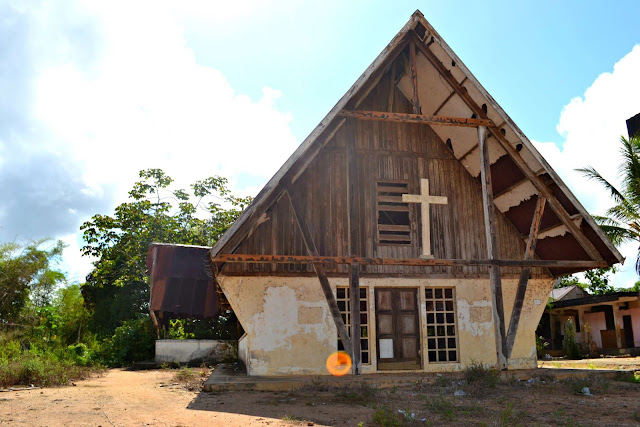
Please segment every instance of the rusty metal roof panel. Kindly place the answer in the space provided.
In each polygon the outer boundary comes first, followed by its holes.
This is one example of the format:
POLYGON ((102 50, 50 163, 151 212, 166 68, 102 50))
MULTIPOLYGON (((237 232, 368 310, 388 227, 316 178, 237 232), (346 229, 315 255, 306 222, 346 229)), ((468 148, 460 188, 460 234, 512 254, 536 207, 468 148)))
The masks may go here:
POLYGON ((151 310, 157 311, 173 317, 198 317, 202 318, 215 317, 220 311, 215 285, 208 275, 208 247, 152 243, 150 246, 147 258, 147 266, 151 281, 151 295, 150 304, 151 310))

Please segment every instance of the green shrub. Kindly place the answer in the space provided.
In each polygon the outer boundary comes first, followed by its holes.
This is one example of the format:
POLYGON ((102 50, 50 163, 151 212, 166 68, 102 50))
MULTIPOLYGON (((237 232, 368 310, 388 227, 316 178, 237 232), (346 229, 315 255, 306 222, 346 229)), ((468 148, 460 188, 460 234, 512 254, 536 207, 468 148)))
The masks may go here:
POLYGON ((32 385, 41 387, 66 385, 70 380, 85 378, 90 374, 92 370, 88 368, 78 366, 68 362, 59 361, 53 357, 24 353, 24 354, 8 362, 0 362, 0 387, 7 387, 19 385, 32 385))
POLYGON ((148 315, 138 319, 125 321, 120 327, 116 328, 114 335, 104 341, 100 354, 104 363, 110 366, 125 366, 137 361, 153 359, 155 350, 155 335, 152 323, 148 315))
POLYGON ((473 362, 463 370, 463 375, 468 385, 478 385, 478 386, 494 388, 499 382, 499 374, 497 370, 485 367, 482 363, 473 362))
POLYGON ((576 343, 575 338, 576 331, 572 320, 570 318, 564 325, 565 329, 565 333, 563 343, 563 347, 566 353, 567 358, 572 359, 581 359, 582 356, 579 345, 576 343))
POLYGON ((398 414, 389 408, 384 406, 374 412, 373 419, 373 423, 378 426, 385 427, 391 427, 400 426, 403 421, 398 414))

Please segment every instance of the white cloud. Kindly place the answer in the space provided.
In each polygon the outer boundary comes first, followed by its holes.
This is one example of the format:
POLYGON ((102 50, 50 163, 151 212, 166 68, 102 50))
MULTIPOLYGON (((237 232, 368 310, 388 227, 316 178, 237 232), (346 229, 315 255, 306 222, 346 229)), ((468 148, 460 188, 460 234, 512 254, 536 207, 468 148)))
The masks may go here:
MULTIPOLYGON (((0 122, 0 163, 20 159, 29 165, 7 178, 7 171, 0 172, 0 183, 19 181, 30 189, 41 164, 53 164, 51 175, 68 184, 61 192, 55 179, 45 179, 36 186, 39 192, 33 208, 21 203, 9 192, 9 199, 15 199, 11 209, 0 210, 3 222, 11 217, 26 217, 4 232, 13 236, 42 237, 33 235, 35 222, 41 226, 36 230, 52 237, 62 237, 69 245, 64 259, 73 277, 80 280, 88 272, 90 260, 80 259, 77 227, 93 213, 111 213, 116 204, 125 200, 139 170, 149 168, 163 168, 182 188, 196 180, 217 174, 229 177, 237 194, 244 195, 255 191, 256 181, 267 181, 298 145, 289 126, 293 116, 278 109, 277 100, 282 94, 276 89, 265 87, 259 100, 235 92, 221 71, 200 64, 185 40, 179 17, 168 2, 147 1, 75 2, 56 9, 48 2, 34 3, 33 7, 21 9, 9 7, 9 14, 16 23, 11 29, 25 39, 23 51, 11 50, 17 64, 29 70, 30 76, 14 99, 25 100, 25 109, 14 113, 26 124, 21 132, 5 132, 0 122), (66 217, 54 227, 43 217, 54 214, 66 217), (255 181, 245 185, 233 176, 245 173, 255 181), (74 41, 78 32, 87 36, 74 41), (36 135, 24 129, 38 129, 36 135), (82 200, 80 209, 73 200, 82 200)), ((19 78, 0 69, 0 82, 19 78)), ((222 11, 236 17, 236 12, 222 11)), ((5 105, 0 100, 0 113, 5 105)))
MULTIPOLYGON (((563 109, 556 129, 565 138, 560 148, 553 142, 533 142, 541 153, 567 184, 590 213, 603 214, 613 203, 599 184, 588 181, 574 169, 588 166, 592 166, 614 185, 619 186, 617 170, 620 161, 619 148, 620 136, 627 136, 625 120, 640 112, 640 86, 637 81, 640 74, 640 45, 636 45, 630 52, 614 65, 613 71, 601 74, 585 92, 584 96, 574 98, 563 109)), ((630 281, 638 280, 634 272, 638 244, 629 244, 622 247, 621 252, 627 259, 624 266, 614 279, 614 287, 626 287, 630 281)))

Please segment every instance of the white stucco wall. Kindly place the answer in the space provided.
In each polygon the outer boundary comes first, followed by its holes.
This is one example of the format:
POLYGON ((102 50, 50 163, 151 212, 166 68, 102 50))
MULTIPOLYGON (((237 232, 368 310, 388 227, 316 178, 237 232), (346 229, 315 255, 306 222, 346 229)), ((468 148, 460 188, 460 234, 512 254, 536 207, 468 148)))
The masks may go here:
MULTIPOLYGON (((313 277, 257 277, 219 276, 218 280, 246 332, 247 359, 246 364, 250 375, 326 374, 325 359, 337 349, 337 333, 318 279, 313 277)), ((488 279, 443 279, 361 278, 360 285, 369 291, 370 363, 361 365, 363 373, 378 373, 376 363, 375 304, 374 287, 410 287, 418 289, 421 332, 422 363, 424 371, 448 371, 459 370, 472 363, 480 363, 492 366, 496 364, 495 334, 492 319, 490 284, 488 279), (459 363, 429 363, 426 358, 426 311, 424 297, 424 287, 454 287, 457 299, 456 307, 459 348, 459 363)), ((551 279, 529 281, 518 332, 509 365, 509 369, 530 368, 536 367, 535 332, 553 283, 551 279)), ((503 293, 506 322, 508 327, 518 279, 503 279, 503 293)), ((348 278, 331 278, 330 282, 335 291, 336 286, 348 286, 348 278)))
POLYGON ((181 340, 157 340, 156 345, 155 362, 175 362, 186 363, 198 360, 225 361, 235 359, 237 355, 236 341, 214 340, 197 340, 193 339, 181 340))

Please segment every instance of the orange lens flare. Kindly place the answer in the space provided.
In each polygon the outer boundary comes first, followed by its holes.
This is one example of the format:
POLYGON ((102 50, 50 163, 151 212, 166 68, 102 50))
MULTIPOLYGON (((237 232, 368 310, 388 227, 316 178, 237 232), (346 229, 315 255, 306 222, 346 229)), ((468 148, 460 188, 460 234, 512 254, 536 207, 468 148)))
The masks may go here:
POLYGON ((352 365, 352 361, 350 356, 346 353, 342 351, 339 351, 332 354, 327 358, 326 365, 327 369, 329 373, 335 376, 342 376, 350 372, 352 365))

